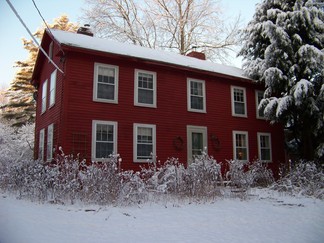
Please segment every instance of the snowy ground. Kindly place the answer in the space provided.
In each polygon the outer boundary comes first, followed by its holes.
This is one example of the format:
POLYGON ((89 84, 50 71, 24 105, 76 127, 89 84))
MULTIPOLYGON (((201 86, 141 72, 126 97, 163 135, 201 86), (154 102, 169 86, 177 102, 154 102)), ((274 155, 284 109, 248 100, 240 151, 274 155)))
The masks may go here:
POLYGON ((265 191, 254 191, 253 194, 260 194, 243 201, 237 198, 220 199, 206 203, 162 203, 148 203, 144 205, 128 207, 69 205, 38 204, 23 200, 17 200, 13 197, 0 193, 0 243, 59 243, 136 242, 230 242, 266 242, 299 243, 324 242, 324 202, 309 198, 296 198, 277 195, 273 192, 265 191))

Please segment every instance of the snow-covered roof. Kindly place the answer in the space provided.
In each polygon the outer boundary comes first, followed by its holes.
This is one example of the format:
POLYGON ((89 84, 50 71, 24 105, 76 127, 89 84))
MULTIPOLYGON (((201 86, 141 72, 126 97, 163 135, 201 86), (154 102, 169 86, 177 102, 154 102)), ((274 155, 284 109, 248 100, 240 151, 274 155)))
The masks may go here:
POLYGON ((227 75, 240 78, 249 79, 243 75, 243 70, 239 68, 210 62, 211 61, 196 59, 198 58, 189 57, 170 52, 143 47, 130 44, 122 43, 112 40, 105 39, 59 30, 51 29, 51 32, 55 38, 60 44, 75 47, 109 53, 133 57, 175 65, 221 74, 227 75))

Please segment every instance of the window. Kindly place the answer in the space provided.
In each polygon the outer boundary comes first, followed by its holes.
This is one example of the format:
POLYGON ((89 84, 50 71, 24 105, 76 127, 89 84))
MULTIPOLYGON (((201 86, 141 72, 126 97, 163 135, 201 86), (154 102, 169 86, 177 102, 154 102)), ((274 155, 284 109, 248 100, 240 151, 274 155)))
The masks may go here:
MULTIPOLYGON (((53 41, 52 41, 49 46, 48 55, 51 60, 53 60, 53 41)), ((50 60, 47 61, 50 62, 50 60)))
POLYGON ((154 125, 140 124, 134 124, 134 161, 137 162, 149 162, 153 160, 155 155, 156 155, 156 126, 154 125))
POLYGON ((44 161, 44 143, 45 133, 44 129, 41 129, 39 135, 39 143, 38 158, 39 160, 44 161))
POLYGON ((92 158, 95 159, 110 158, 108 157, 112 154, 117 153, 117 122, 105 121, 98 121, 94 120, 92 126, 92 158))
POLYGON ((95 63, 94 78, 94 92, 93 96, 95 101, 105 102, 116 103, 118 102, 118 67, 104 64, 95 63))
POLYGON ((259 158, 261 161, 268 162, 272 161, 271 141, 271 135, 268 133, 259 133, 257 134, 258 138, 258 152, 259 158))
POLYGON ((48 161, 52 160, 53 156, 53 124, 52 124, 48 126, 47 141, 47 157, 46 155, 47 161, 48 161))
POLYGON ((51 74, 50 81, 50 89, 49 94, 50 100, 49 105, 50 107, 54 105, 55 103, 56 87, 56 80, 57 70, 56 70, 51 74))
POLYGON ((155 72, 151 72, 139 70, 135 70, 135 97, 134 95, 135 101, 135 105, 151 107, 156 107, 156 74, 155 72))
POLYGON ((231 89, 232 108, 232 115, 234 116, 247 117, 246 104, 246 89, 244 88, 232 86, 231 89))
POLYGON ((200 80, 188 79, 187 83, 188 103, 188 109, 189 111, 200 112, 206 112, 206 107, 205 102, 206 104, 205 85, 205 81, 200 80))
POLYGON ((248 161, 249 158, 248 153, 248 132, 242 131, 233 131, 233 156, 234 154, 233 158, 236 160, 248 161))
POLYGON ((41 109, 41 113, 44 113, 46 111, 47 103, 47 82, 49 81, 45 80, 47 81, 44 81, 42 88, 42 102, 41 109))
POLYGON ((262 108, 260 111, 259 107, 260 103, 263 98, 264 94, 264 91, 257 91, 255 92, 256 100, 256 112, 257 118, 262 119, 266 118, 264 116, 264 111, 262 108))
POLYGON ((187 141, 188 149, 187 147, 188 155, 188 161, 190 162, 197 155, 201 155, 205 148, 207 148, 207 127, 195 126, 187 126, 187 141))

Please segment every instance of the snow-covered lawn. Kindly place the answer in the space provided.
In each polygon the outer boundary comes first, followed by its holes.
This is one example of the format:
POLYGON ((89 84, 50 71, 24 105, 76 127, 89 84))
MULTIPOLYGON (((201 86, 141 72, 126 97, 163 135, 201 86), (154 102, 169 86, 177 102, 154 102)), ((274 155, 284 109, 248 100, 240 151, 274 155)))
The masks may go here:
POLYGON ((121 207, 90 205, 74 205, 40 204, 22 200, 17 200, 13 197, 0 193, 0 243, 80 243, 87 242, 91 243, 104 242, 187 242, 266 242, 299 243, 324 242, 324 201, 307 198, 299 198, 284 196, 265 190, 255 190, 249 199, 243 200, 236 198, 218 199, 208 203, 170 202, 148 203, 139 206, 121 207))

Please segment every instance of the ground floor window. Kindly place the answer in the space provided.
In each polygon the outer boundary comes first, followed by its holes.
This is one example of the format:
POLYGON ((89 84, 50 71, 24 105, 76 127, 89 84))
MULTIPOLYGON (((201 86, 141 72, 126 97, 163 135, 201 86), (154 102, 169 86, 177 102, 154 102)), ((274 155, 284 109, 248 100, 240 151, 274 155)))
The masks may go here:
POLYGON ((248 161, 249 158, 248 153, 248 132, 244 131, 233 131, 233 159, 237 160, 248 161))
POLYGON ((145 124, 134 124, 134 161, 137 162, 150 162, 155 159, 156 151, 156 127, 155 125, 145 124))
POLYGON ((45 134, 45 130, 43 129, 41 129, 39 135, 39 142, 38 157, 39 160, 44 161, 44 144, 45 134))
POLYGON ((52 124, 48 126, 47 133, 47 154, 46 158, 48 162, 49 161, 53 159, 53 136, 54 128, 53 124, 52 124))
POLYGON ((257 134, 258 138, 258 151, 259 159, 262 161, 266 162, 270 162, 272 159, 271 142, 271 137, 270 133, 259 133, 257 134))
POLYGON ((92 126, 92 159, 99 160, 104 158, 108 158, 111 154, 117 153, 117 122, 109 121, 100 121, 94 120, 92 126))

